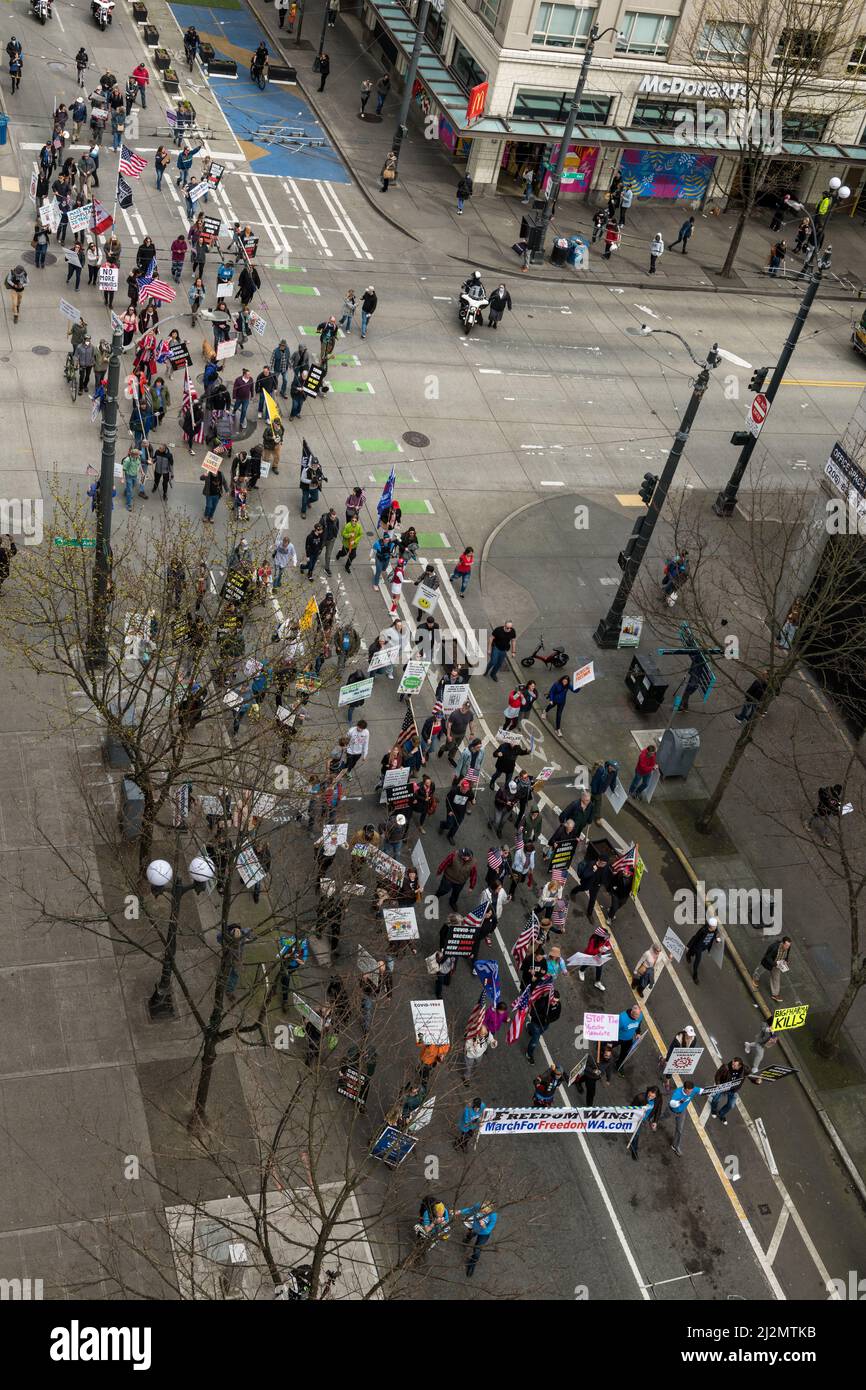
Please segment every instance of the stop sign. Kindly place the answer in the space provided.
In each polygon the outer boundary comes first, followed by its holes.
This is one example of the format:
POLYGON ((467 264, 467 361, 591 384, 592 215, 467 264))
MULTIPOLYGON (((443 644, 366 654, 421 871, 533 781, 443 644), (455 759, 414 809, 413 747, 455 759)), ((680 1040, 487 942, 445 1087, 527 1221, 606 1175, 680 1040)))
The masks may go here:
POLYGON ((769 402, 767 396, 763 393, 758 393, 753 399, 750 410, 750 417, 754 425, 760 427, 764 421, 768 412, 769 406, 769 402))

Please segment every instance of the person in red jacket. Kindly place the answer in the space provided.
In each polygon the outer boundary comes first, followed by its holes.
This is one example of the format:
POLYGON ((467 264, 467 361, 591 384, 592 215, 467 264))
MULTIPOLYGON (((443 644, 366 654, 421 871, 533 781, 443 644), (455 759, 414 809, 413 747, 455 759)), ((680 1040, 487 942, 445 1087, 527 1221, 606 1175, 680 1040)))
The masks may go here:
POLYGON ((460 596, 464 595, 468 586, 474 559, 474 549, 470 546, 464 549, 455 565, 454 571, 450 574, 450 582, 456 582, 459 578, 460 584, 460 596))
POLYGON ((657 768, 656 744, 649 743, 640 753, 636 763, 635 772, 628 790, 628 795, 636 798, 641 797, 649 784, 653 771, 657 768))
POLYGON ((146 108, 146 90, 149 83, 149 73, 145 63, 139 63, 133 70, 131 75, 136 81, 138 88, 138 93, 142 108, 146 108))
POLYGON ((612 251, 618 248, 620 242, 621 236, 620 230, 617 222, 614 217, 609 217, 605 232, 605 249, 603 255, 603 259, 610 259, 612 251))

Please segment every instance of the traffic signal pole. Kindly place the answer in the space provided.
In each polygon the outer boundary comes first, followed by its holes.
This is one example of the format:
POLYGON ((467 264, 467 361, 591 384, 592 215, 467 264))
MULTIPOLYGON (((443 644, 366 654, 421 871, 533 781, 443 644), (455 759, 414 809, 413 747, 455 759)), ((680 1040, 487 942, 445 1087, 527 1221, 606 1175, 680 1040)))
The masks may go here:
POLYGON ((681 458, 693 424, 710 379, 710 372, 722 360, 718 352, 718 344, 713 344, 694 383, 692 393, 661 475, 655 487, 646 515, 641 519, 640 529, 635 532, 633 547, 626 557, 623 576, 608 613, 600 621, 593 635, 593 639, 599 647, 610 649, 617 647, 626 605, 681 458))
MULTIPOLYGON (((822 256, 801 300, 798 311, 765 394, 770 407, 783 380, 797 342, 821 283, 823 273, 831 263, 832 246, 822 256)), ((739 488, 758 440, 758 434, 752 432, 742 448, 735 467, 725 488, 718 494, 713 506, 714 513, 722 518, 731 516, 735 508, 739 488)))
POLYGON ((417 27, 411 56, 405 79, 398 121, 392 145, 392 149, 396 155, 398 162, 403 139, 407 132, 408 114, 415 82, 430 5, 430 0, 420 0, 417 18, 417 27))
POLYGON ((88 664, 95 668, 104 667, 107 661, 108 648, 107 629, 111 567, 111 540, 118 409, 120 374, 123 346, 123 333, 121 327, 115 327, 112 338, 103 411, 101 468, 96 510, 97 522, 97 542, 94 554, 93 588, 87 650, 88 664))

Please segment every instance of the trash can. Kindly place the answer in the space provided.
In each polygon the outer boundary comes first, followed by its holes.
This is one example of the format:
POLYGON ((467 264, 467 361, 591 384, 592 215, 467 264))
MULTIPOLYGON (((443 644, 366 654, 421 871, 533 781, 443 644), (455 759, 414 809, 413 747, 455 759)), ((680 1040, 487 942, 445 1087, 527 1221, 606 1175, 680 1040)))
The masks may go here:
POLYGON ((0 113, 0 146, 6 145, 7 141, 8 115, 0 113))
POLYGON ((544 220, 543 211, 533 211, 527 214, 524 220, 526 224, 526 239, 529 247, 531 263, 536 264, 543 263, 542 243, 544 228, 544 220))
POLYGON ((668 688, 668 682, 662 674, 653 658, 649 654, 636 653, 633 657, 625 677, 625 684, 630 693, 635 710, 645 713, 652 713, 658 710, 664 699, 668 688))
POLYGON ((128 778, 124 778, 122 782, 121 795, 121 831, 126 839, 133 840, 141 833, 144 802, 144 795, 138 785, 128 778))
POLYGON ((568 241, 567 263, 573 268, 582 267, 585 265, 585 261, 588 250, 588 244, 585 239, 574 234, 568 241))
MULTIPOLYGON (((128 768, 132 763, 122 734, 118 734, 116 730, 109 730, 106 741, 106 749, 109 765, 114 768, 128 768)), ((131 729, 135 726, 137 718, 134 705, 124 708, 120 718, 121 729, 131 729)), ((111 715, 116 719, 121 710, 119 701, 112 701, 109 706, 111 715)))
POLYGON ((694 762, 700 747, 700 738, 697 730, 693 728, 672 728, 666 730, 662 738, 657 755, 658 768, 664 777, 686 777, 694 762))
POLYGON ((551 264, 558 266, 564 266, 567 260, 569 245, 568 239, 561 237, 554 240, 551 250, 550 257, 551 264))

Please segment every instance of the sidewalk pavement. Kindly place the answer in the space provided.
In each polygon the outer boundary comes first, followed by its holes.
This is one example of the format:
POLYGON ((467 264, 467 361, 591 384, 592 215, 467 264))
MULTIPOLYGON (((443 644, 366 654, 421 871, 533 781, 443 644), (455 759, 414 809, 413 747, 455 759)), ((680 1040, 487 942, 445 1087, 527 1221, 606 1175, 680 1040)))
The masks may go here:
MULTIPOLYGON (((0 226, 6 225, 18 214, 26 196, 30 178, 30 169, 26 162, 20 157, 13 131, 12 118, 7 128, 7 139, 5 145, 0 146, 0 226)), ((0 112, 14 118, 14 106, 11 114, 9 104, 11 98, 5 90, 0 93, 0 112)))
MULTIPOLYGON (((593 659, 597 679, 567 701, 563 722, 563 759, 589 766, 606 757, 617 758, 624 787, 630 782, 638 752, 670 723, 698 730, 702 742, 697 761, 686 779, 670 779, 659 784, 650 806, 630 799, 617 818, 619 832, 629 841, 658 835, 695 885, 699 879, 709 888, 782 888, 783 931, 793 938, 792 958, 782 987, 786 1003, 809 1003, 809 1025, 784 1037, 779 1048, 799 1070, 801 1083, 837 1149, 850 1155, 848 1171, 866 1202, 866 992, 862 992, 849 1014, 839 1053, 829 1061, 814 1048, 848 980, 851 935, 843 881, 826 868, 802 822, 813 808, 805 803, 801 779, 816 789, 830 778, 830 769, 845 767, 850 755, 842 735, 805 672, 789 681, 744 757, 721 806, 716 829, 708 836, 700 835, 693 822, 728 757, 739 727, 732 718, 742 700, 723 676, 705 707, 696 696, 687 714, 672 715, 672 701, 683 672, 683 661, 661 658, 659 664, 671 683, 663 706, 652 716, 635 712, 623 681, 634 650, 601 651, 590 636, 615 590, 598 586, 598 560, 582 563, 573 546, 573 497, 564 496, 528 505, 492 532, 482 553, 479 578, 490 627, 513 616, 518 632, 518 656, 532 648, 542 625, 550 645, 561 639, 574 658, 571 667, 593 659), (544 559, 539 560, 539 536, 545 536, 544 559)), ((768 941, 749 925, 724 927, 729 955, 766 1017, 773 1006, 750 981, 768 941)), ((637 600, 632 609, 646 613, 640 649, 645 654, 671 644, 667 609, 637 600)), ((558 673, 537 666, 530 672, 511 662, 516 680, 535 677, 543 697, 558 673)), ((747 525, 735 520, 736 543, 744 544, 747 525)), ((648 593, 656 586, 653 558, 645 581, 648 593)), ((655 924, 661 936, 672 920, 655 924)))
MULTIPOLYGON (((318 3, 307 9, 301 46, 277 25, 273 7, 260 0, 249 0, 251 8, 275 45, 298 70, 298 85, 327 131, 365 197, 379 213, 411 237, 424 242, 433 254, 506 275, 521 274, 520 259, 512 250, 524 211, 518 194, 480 193, 467 202, 463 216, 457 218, 456 188, 463 169, 437 140, 427 140, 418 106, 410 107, 409 131, 401 149, 399 182, 383 195, 379 174, 392 143, 401 93, 396 83, 379 118, 372 98, 363 121, 359 114, 360 83, 366 78, 378 79, 385 65, 364 43, 364 30, 356 17, 342 14, 325 35, 331 71, 323 94, 312 67, 323 14, 318 3)), ((620 249, 608 262, 591 250, 589 272, 534 265, 525 277, 570 284, 586 273, 593 284, 654 288, 760 292, 799 297, 799 259, 789 258, 789 277, 777 281, 765 274, 771 244, 784 235, 792 247, 799 218, 794 214, 780 233, 769 232, 770 211, 760 209, 744 234, 733 277, 721 280, 718 275, 737 220, 733 210, 718 216, 698 212, 690 253, 665 252, 655 276, 649 277, 649 243, 660 230, 668 247, 692 208, 685 203, 634 207, 629 211, 620 249)), ((851 298, 863 284, 862 263, 866 237, 863 220, 838 215, 832 226, 833 275, 839 279, 822 292, 823 297, 851 298)), ((564 195, 549 237, 579 233, 589 238, 596 204, 564 195)))

